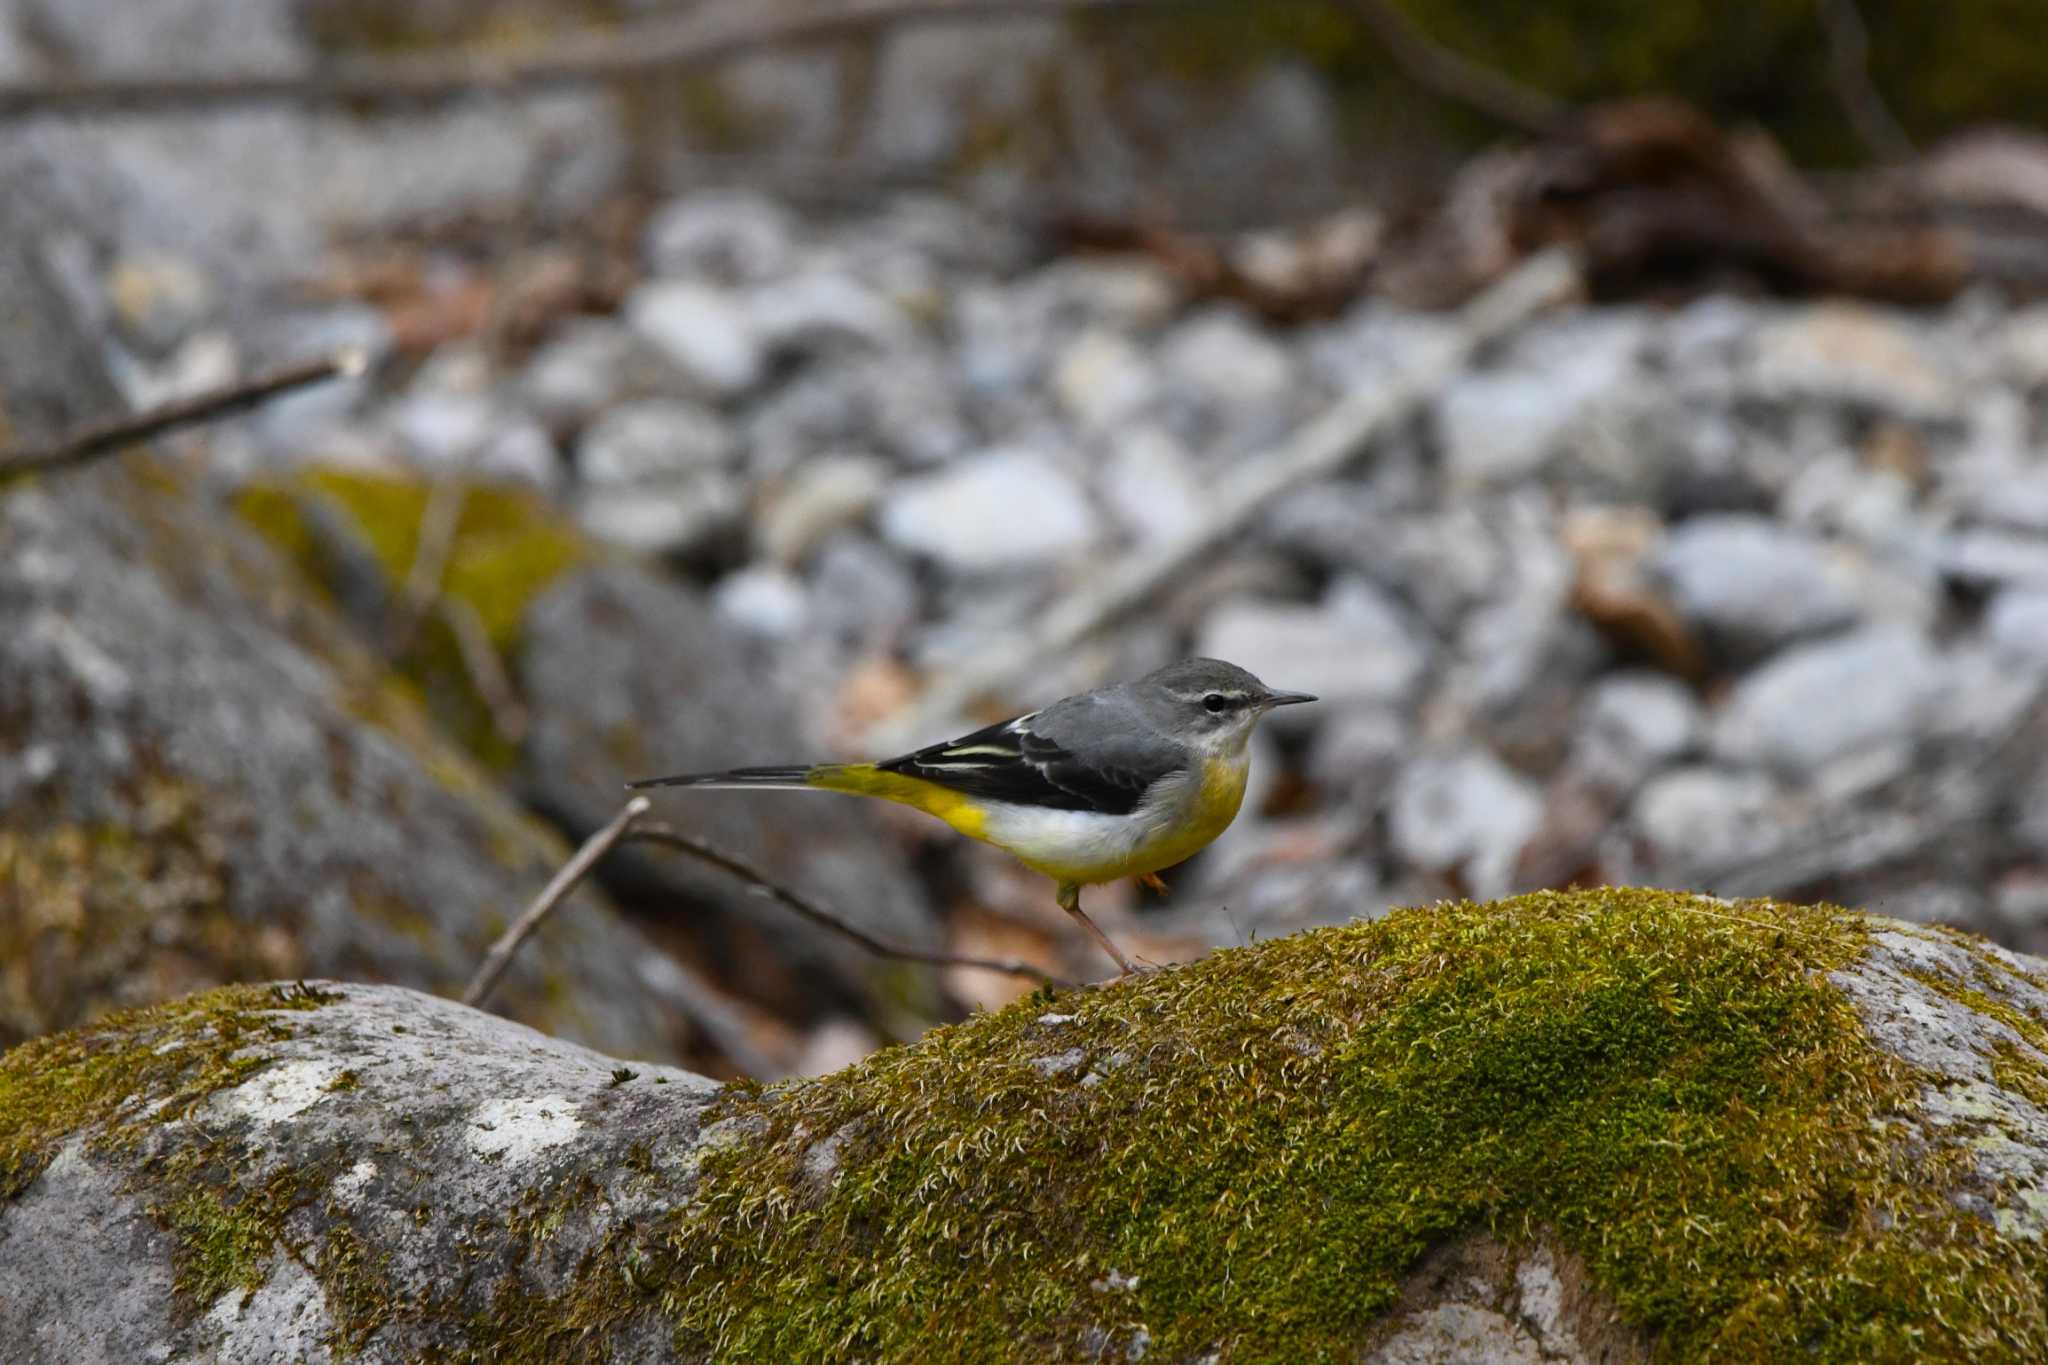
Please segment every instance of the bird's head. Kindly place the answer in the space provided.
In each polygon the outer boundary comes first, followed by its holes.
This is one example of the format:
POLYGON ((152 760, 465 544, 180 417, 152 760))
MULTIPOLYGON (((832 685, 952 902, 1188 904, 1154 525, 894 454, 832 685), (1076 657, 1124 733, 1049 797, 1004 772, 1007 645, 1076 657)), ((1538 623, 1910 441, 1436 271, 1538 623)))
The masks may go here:
POLYGON ((1216 754, 1240 751, 1259 720, 1274 707, 1317 700, 1311 694, 1271 689, 1248 671, 1230 663, 1210 658, 1192 658, 1163 667, 1131 685, 1162 731, 1216 754))

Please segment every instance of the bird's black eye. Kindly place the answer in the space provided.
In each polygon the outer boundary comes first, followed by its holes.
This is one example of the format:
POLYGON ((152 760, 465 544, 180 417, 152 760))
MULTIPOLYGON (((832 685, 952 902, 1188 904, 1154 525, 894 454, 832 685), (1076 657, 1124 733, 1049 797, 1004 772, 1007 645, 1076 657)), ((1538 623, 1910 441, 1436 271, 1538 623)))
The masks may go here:
POLYGON ((1215 714, 1223 712, 1228 707, 1228 701, 1222 694, 1210 693, 1203 698, 1202 704, 1208 713, 1215 714))

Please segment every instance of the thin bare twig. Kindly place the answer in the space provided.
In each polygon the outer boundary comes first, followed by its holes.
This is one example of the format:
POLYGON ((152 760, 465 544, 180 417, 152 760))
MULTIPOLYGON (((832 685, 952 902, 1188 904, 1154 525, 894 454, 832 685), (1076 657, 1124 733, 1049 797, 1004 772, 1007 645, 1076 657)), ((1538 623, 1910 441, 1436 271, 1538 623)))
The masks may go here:
POLYGON ((1570 254, 1555 249, 1533 257, 1465 307, 1455 327, 1406 371, 1377 386, 1361 385, 1275 447, 1246 458, 1217 492, 1205 520, 1170 540, 1134 551, 1093 579, 1092 587, 1067 597, 1029 626, 992 639, 972 654, 973 663, 940 678, 906 711, 880 728, 874 739, 886 746, 905 747, 931 725, 957 719, 972 701, 992 690, 1015 684, 1174 587, 1261 511, 1294 488, 1336 474, 1378 436, 1408 420, 1467 368, 1476 352, 1572 295, 1580 278, 1570 254))
POLYGON ((523 744, 530 730, 530 716, 475 606, 458 597, 443 597, 435 609, 453 635, 465 669, 478 694, 492 714, 492 722, 500 737, 515 748, 523 744))
POLYGON ((214 420, 255 406, 286 393, 337 378, 354 378, 366 372, 369 356, 360 348, 346 348, 324 359, 289 366, 252 379, 172 401, 139 413, 86 424, 49 442, 0 450, 0 477, 29 472, 42 472, 90 462, 170 431, 214 420))
POLYGON ((1547 93, 1518 82, 1441 44, 1418 25, 1394 0, 1350 0, 1350 8, 1374 33, 1404 73, 1417 84, 1439 96, 1471 108, 1496 121, 1538 137, 1552 137, 1567 131, 1572 117, 1571 105, 1547 93))
POLYGON ((1031 964, 1017 960, 981 958, 927 950, 883 940, 826 911, 770 879, 736 857, 664 825, 646 824, 633 829, 628 837, 634 842, 649 843, 683 852, 740 879, 809 922, 839 934, 879 956, 939 967, 970 967, 1034 979, 1044 983, 1065 987, 1072 984, 1031 964))
POLYGON ((520 947, 651 807, 651 802, 642 796, 629 800, 608 824, 588 838, 521 916, 495 941, 463 994, 463 1004, 480 1007, 501 979, 520 947))
POLYGON ((340 62, 306 71, 253 71, 130 77, 60 77, 0 85, 0 118, 30 114, 100 112, 280 104, 315 106, 430 103, 479 94, 505 95, 600 83, 656 72, 687 70, 776 47, 821 42, 892 24, 988 21, 999 18, 1160 7, 1190 0, 843 0, 807 8, 727 5, 665 21, 650 21, 603 33, 553 35, 539 50, 526 54, 463 53, 340 62))
POLYGON ((1830 82, 1848 120, 1873 157, 1882 162, 1896 164, 1911 160, 1918 153, 1914 143, 1889 109, 1869 71, 1869 31, 1855 0, 1822 0, 1821 13, 1829 48, 1830 82))
POLYGON ((425 619, 434 611, 449 567, 467 499, 467 482, 458 476, 446 475, 433 480, 421 517, 414 555, 396 607, 386 651, 391 658, 400 658, 410 650, 425 619))

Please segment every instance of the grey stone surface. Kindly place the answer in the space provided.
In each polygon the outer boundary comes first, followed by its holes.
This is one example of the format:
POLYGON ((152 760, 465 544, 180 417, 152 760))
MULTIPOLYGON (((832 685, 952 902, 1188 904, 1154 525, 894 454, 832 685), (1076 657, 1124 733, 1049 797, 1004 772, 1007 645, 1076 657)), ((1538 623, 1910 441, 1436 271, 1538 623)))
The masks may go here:
MULTIPOLYGON (((268 548, 170 468, 145 462, 69 472, 0 495, 0 800, 9 836, 54 853, 84 899, 73 922, 44 922, 49 906, 19 896, 0 900, 9 933, 36 944, 41 969, 7 979, 0 1038, 62 1026, 109 1005, 155 999, 221 980, 326 972, 453 991, 466 980, 493 933, 533 896, 563 856, 563 846, 395 697, 386 671, 268 548)), ((121 220, 78 215, 104 187, 79 160, 45 160, 31 142, 0 147, 0 313, 21 323, 0 330, 0 402, 16 432, 33 438, 118 408, 100 363, 47 270, 41 248, 82 221, 112 230, 121 220)), ((648 948, 595 893, 584 893, 518 964, 498 1000, 508 1012, 613 1050, 664 1053, 670 1021, 635 983, 633 961, 648 948)))
POLYGON ((1235 661, 1278 687, 1313 692, 1333 711, 1356 705, 1406 702, 1422 681, 1430 660, 1429 643, 1384 594, 1363 579, 1336 582, 1317 606, 1249 599, 1232 602, 1211 614, 1198 643, 1198 653, 1235 661))
POLYGON ((734 399, 753 388, 762 378, 766 357, 763 341, 744 302, 728 290, 688 280, 664 279, 643 284, 626 303, 626 317, 635 330, 663 353, 687 384, 711 399, 734 399))
POLYGON ((1678 681, 1659 674, 1615 673, 1592 685, 1581 704, 1572 752, 1572 767, 1606 790, 1629 792, 1659 768, 1689 753, 1705 733, 1703 712, 1690 690, 1678 681))
POLYGON ((1832 760, 1911 735, 1924 723, 1944 684, 1941 660, 1925 637, 1910 627, 1884 625, 1785 651, 1744 678, 1716 720, 1712 746, 1717 754, 1738 764, 1762 764, 1797 778, 1832 760))
POLYGON ((1999 594, 1991 603, 1986 612, 1986 634, 1992 644, 2018 662, 2048 666, 2048 590, 2016 589, 1999 594))
POLYGON ((1694 518, 1677 527, 1651 562, 1652 571, 1686 619, 1738 657, 1750 658, 1798 638, 1840 628, 1855 621, 1860 611, 1850 561, 1816 539, 1785 528, 1767 517, 1726 515, 1694 518))
POLYGON ((958 573, 987 572, 1044 566, 1089 545, 1099 533, 1099 518, 1078 483, 1049 458, 1026 449, 998 449, 956 462, 929 476, 902 483, 886 495, 877 513, 883 537, 901 549, 931 559, 958 573))
POLYGON ((1421 755, 1395 777, 1388 799, 1388 836, 1392 848, 1413 866, 1435 872, 1454 872, 1473 896, 1494 898, 1511 890, 1515 862, 1541 823, 1543 806, 1537 787, 1484 750, 1421 755))

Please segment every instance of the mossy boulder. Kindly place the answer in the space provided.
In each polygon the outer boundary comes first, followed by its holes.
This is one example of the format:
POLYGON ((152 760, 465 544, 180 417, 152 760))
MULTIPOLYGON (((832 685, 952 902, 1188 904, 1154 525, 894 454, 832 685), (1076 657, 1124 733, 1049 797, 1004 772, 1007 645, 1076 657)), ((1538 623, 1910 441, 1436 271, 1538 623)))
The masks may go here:
POLYGON ((79 1339, 235 1360, 261 1341, 313 1359, 1219 1360, 2034 1360, 2048 1350, 2048 965, 1959 935, 1841 911, 1624 890, 1429 907, 1256 945, 1104 987, 1036 996, 819 1079, 762 1087, 612 1061, 453 1005, 385 987, 222 992, 16 1048, 0 1069, 0 1283, 0 1354, 58 1360, 79 1339))
MULTIPOLYGON (((255 535, 211 501, 182 468, 139 451, 117 462, 0 487, 0 1006, 0 1044, 221 982, 325 974, 458 991, 495 933, 522 909, 565 857, 564 845, 437 731, 376 654, 255 535)), ((81 163, 42 156, 42 138, 0 143, 0 403, 20 436, 33 441, 124 407, 58 273, 53 241, 84 245, 112 220, 87 211, 116 192, 81 163)), ((498 1001, 512 1015, 597 1046, 674 1057, 682 1028, 639 976, 649 945, 588 892, 518 967, 498 1001)))

